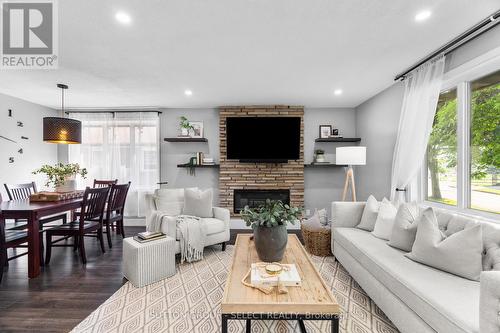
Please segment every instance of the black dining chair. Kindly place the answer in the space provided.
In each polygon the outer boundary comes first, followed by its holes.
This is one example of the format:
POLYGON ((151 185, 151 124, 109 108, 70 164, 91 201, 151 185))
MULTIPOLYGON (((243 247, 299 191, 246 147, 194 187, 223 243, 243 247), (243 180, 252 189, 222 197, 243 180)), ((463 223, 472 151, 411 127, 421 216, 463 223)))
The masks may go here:
POLYGON ((87 263, 84 241, 84 237, 97 237, 100 242, 102 252, 105 253, 102 227, 103 223, 104 210, 110 189, 109 187, 97 188, 93 188, 87 187, 84 193, 83 199, 80 210, 75 221, 57 226, 50 229, 46 230, 46 245, 47 249, 46 258, 46 264, 49 264, 51 257, 52 247, 67 247, 71 246, 79 249, 81 258, 83 264, 87 263), (73 237, 75 244, 55 244, 60 241, 64 240, 68 237, 73 237), (55 240, 51 239, 55 236, 64 236, 55 240))
MULTIPOLYGON (((13 184, 4 184, 5 189, 10 200, 19 200, 28 199, 30 195, 38 192, 35 182, 20 184, 11 185, 13 184)), ((67 222, 67 214, 60 214, 58 215, 50 216, 40 220, 40 228, 43 230, 45 224, 57 221, 62 221, 63 224, 67 222)), ((12 223, 7 223, 6 229, 11 230, 22 230, 26 229, 26 220, 17 220, 12 223)))
POLYGON ((125 236, 123 220, 124 218, 124 209, 127 196, 130 186, 130 182, 126 183, 128 184, 111 185, 110 189, 110 193, 108 199, 106 209, 106 213, 103 220, 103 224, 105 225, 106 229, 107 238, 109 247, 112 248, 111 235, 111 227, 116 225, 117 231, 124 238, 125 236))
POLYGON ((114 185, 118 183, 118 179, 110 180, 100 180, 94 179, 93 186, 93 188, 108 187, 112 185, 114 185))

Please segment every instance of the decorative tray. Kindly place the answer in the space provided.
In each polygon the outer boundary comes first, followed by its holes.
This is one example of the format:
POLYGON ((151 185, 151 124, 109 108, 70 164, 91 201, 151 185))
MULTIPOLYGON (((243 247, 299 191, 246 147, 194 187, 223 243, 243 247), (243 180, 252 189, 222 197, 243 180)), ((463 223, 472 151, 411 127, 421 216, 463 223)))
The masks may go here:
POLYGON ((83 197, 84 191, 80 190, 79 191, 63 192, 38 192, 30 195, 30 201, 33 202, 52 202, 79 198, 83 197))

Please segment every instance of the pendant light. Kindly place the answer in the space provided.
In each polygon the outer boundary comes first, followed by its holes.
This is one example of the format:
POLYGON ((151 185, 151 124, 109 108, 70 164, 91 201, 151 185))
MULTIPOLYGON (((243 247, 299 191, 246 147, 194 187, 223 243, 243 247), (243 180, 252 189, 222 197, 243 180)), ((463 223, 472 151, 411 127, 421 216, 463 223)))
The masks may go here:
POLYGON ((81 144, 81 121, 74 119, 66 118, 64 108, 64 91, 69 87, 64 84, 57 84, 57 87, 61 89, 62 96, 61 109, 61 117, 43 117, 43 141, 50 143, 69 144, 81 144))

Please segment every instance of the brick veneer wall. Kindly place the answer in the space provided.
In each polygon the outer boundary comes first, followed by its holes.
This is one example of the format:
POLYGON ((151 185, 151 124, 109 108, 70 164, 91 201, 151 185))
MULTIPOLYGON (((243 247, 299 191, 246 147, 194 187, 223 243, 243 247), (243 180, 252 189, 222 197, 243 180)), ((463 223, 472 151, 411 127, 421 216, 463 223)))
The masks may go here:
POLYGON ((301 207, 304 205, 304 146, 303 142, 304 122, 303 118, 304 112, 303 106, 265 105, 267 106, 225 106, 219 108, 220 121, 219 126, 220 148, 219 198, 220 206, 228 208, 233 216, 233 193, 234 189, 289 189, 291 204, 301 207), (226 117, 301 117, 300 136, 300 159, 291 161, 287 163, 241 163, 236 160, 227 160, 226 123, 226 117))

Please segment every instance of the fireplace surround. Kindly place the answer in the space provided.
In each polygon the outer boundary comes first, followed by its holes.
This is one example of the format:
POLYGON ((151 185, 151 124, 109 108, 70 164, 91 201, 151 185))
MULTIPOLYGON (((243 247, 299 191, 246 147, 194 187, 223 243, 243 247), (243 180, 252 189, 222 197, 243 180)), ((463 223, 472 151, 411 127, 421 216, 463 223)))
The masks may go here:
POLYGON ((273 105, 259 105, 257 106, 223 106, 219 108, 219 129, 220 151, 219 192, 219 205, 230 210, 232 216, 240 215, 234 212, 234 190, 289 190, 289 201, 292 206, 303 207, 304 203, 304 145, 303 141, 304 123, 303 119, 304 113, 303 106, 273 105), (237 160, 227 158, 226 119, 230 117, 300 117, 301 121, 300 132, 300 147, 299 160, 290 160, 285 163, 244 163, 237 160))

